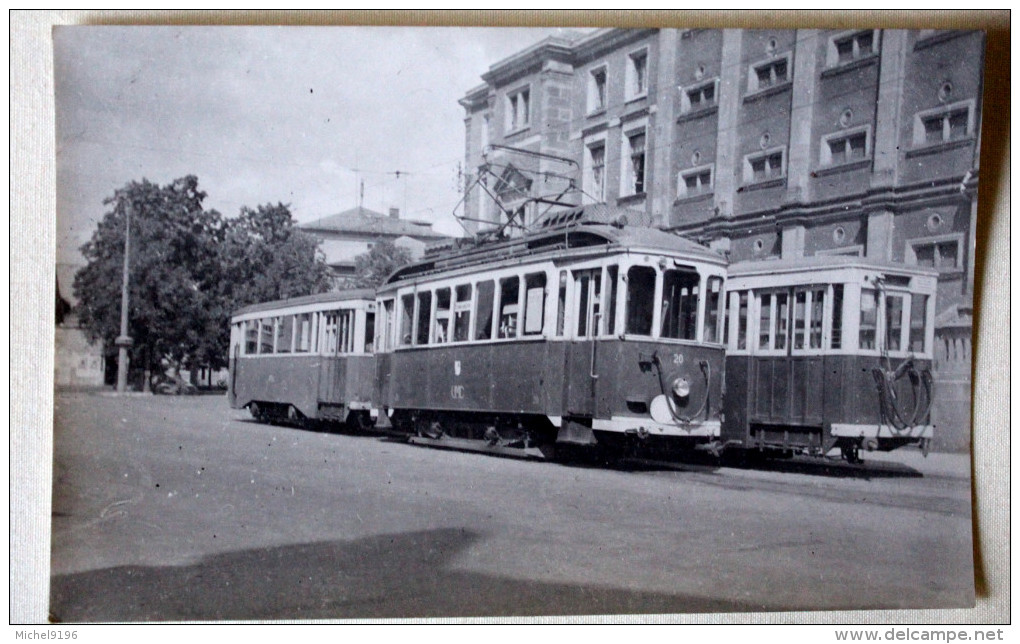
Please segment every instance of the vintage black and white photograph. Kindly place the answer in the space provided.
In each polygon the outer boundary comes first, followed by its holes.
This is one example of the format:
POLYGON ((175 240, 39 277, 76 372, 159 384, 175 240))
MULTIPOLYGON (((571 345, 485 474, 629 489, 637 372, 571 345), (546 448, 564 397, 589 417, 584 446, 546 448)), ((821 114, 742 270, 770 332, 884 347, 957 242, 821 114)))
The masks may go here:
POLYGON ((567 27, 319 26, 58 26, 52 32, 56 150, 56 293, 49 619, 58 623, 441 618, 609 618, 847 611, 973 608, 983 590, 972 491, 972 347, 976 288, 980 293, 979 194, 987 34, 979 29, 885 28, 841 21, 826 26, 697 27, 684 25, 567 27))

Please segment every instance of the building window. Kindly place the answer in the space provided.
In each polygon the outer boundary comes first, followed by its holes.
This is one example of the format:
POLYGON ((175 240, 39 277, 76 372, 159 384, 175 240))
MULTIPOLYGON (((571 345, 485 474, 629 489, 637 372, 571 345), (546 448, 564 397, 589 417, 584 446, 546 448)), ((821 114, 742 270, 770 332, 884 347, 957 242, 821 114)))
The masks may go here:
POLYGON ((626 196, 645 193, 645 187, 646 135, 644 129, 628 135, 625 139, 626 154, 624 156, 624 164, 622 194, 626 196))
POLYGON ((678 198, 692 197, 710 193, 713 191, 712 175, 712 166, 703 166, 698 168, 694 168, 680 173, 678 183, 678 198))
POLYGON ((713 106, 717 104, 718 88, 719 79, 714 79, 703 83, 685 88, 681 88, 681 114, 693 112, 713 106))
POLYGON ((586 159, 587 171, 585 177, 584 193, 595 202, 605 201, 605 174, 606 150, 604 141, 586 146, 586 159))
POLYGON ((790 67, 789 54, 763 62, 752 64, 748 76, 748 93, 751 94, 786 83, 790 80, 790 67))
POLYGON ((603 66, 590 71, 588 90, 588 113, 594 113, 604 111, 606 107, 607 67, 603 66))
POLYGON ((925 267, 934 268, 942 272, 959 272, 962 268, 961 258, 962 236, 961 234, 908 241, 905 257, 906 263, 925 267))
POLYGON ((820 150, 820 165, 825 166, 834 166, 870 158, 870 129, 863 128, 827 135, 823 138, 820 150))
POLYGON ((763 152, 744 156, 744 183, 749 184, 763 182, 781 178, 785 176, 785 157, 783 149, 774 149, 763 152))
POLYGON ((507 95, 507 130, 512 131, 523 128, 528 126, 530 122, 530 88, 523 88, 507 95))
POLYGON ((914 115, 913 144, 917 146, 937 145, 970 138, 974 136, 974 100, 967 100, 942 107, 923 111, 914 115))
POLYGON ((856 32, 839 34, 830 38, 827 55, 827 67, 833 67, 848 63, 878 53, 878 39, 876 30, 865 30, 856 32))
POLYGON ((636 52, 631 53, 628 58, 627 79, 627 99, 638 98, 647 95, 647 72, 648 54, 647 49, 643 49, 636 52))

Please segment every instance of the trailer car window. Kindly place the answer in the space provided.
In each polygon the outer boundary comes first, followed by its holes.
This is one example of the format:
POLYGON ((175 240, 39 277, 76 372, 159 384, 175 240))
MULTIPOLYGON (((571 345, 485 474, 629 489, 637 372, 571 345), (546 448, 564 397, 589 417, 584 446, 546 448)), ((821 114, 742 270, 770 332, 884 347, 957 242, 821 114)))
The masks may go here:
POLYGON ((295 352, 305 353, 311 350, 310 342, 311 324, 311 312, 297 315, 295 326, 296 337, 294 342, 295 352))
POLYGON ((914 293, 911 297, 910 330, 910 351, 923 353, 925 352, 926 330, 926 318, 928 295, 914 293))
POLYGON ((723 291, 723 281, 721 277, 717 276, 708 277, 706 310, 703 339, 706 342, 716 343, 720 341, 719 334, 719 326, 720 322, 723 318, 723 306, 724 302, 723 291))
POLYGON ((859 347, 861 349, 872 350, 876 349, 876 339, 878 304, 878 292, 873 289, 861 289, 860 308, 859 347))
POLYGON ((294 322, 294 317, 289 315, 277 318, 276 335, 275 348, 276 346, 276 353, 290 353, 293 336, 294 322))
POLYGON ((773 348, 779 350, 786 350, 788 342, 787 340, 789 331, 789 292, 783 292, 781 293, 776 293, 776 334, 773 348))
POLYGON ((737 349, 742 350, 747 349, 748 319, 748 291, 739 292, 737 318, 737 349))
POLYGON ((259 354, 273 354, 274 330, 274 320, 271 318, 261 319, 259 350, 259 354))
POLYGON ((832 349, 840 349, 842 345, 843 292, 843 284, 835 284, 832 291, 833 295, 832 306, 832 323, 830 344, 832 349))
POLYGON ((375 333, 375 312, 366 312, 366 323, 364 345, 364 353, 372 353, 375 333))
POLYGON ((382 302, 383 316, 383 334, 380 339, 379 346, 381 350, 388 350, 392 349, 394 325, 394 300, 390 299, 382 302))
POLYGON ((259 320, 249 320, 245 322, 245 348, 244 353, 247 355, 255 355, 258 353, 259 337, 259 320))
POLYGON ((656 278, 656 272, 654 268, 646 266, 633 266, 627 272, 626 327, 627 333, 645 336, 651 336, 652 332, 654 305, 654 297, 656 278))
POLYGON ((825 289, 814 289, 810 293, 809 340, 809 347, 813 349, 820 349, 822 346, 822 336, 825 289))
POLYGON ((773 331, 771 324, 772 318, 772 312, 773 294, 769 293, 764 293, 759 296, 760 319, 759 317, 759 338, 758 349, 770 349, 770 338, 773 331))
POLYGON ((897 351, 901 350, 903 323, 902 325, 903 311, 903 296, 893 295, 887 295, 885 304, 886 312, 886 329, 885 348, 889 351, 897 351))

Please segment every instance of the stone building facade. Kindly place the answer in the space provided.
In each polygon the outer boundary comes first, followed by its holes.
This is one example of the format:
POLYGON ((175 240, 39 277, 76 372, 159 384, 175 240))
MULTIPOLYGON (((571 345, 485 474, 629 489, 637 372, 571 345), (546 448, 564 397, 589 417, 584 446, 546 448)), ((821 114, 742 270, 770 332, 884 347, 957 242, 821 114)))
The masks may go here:
MULTIPOLYGON (((966 401, 945 401, 936 412, 947 423, 969 427, 969 405, 970 333, 985 37, 982 32, 919 30, 801 30, 606 29, 575 37, 551 37, 493 65, 460 101, 465 110, 465 160, 474 176, 465 193, 465 220, 479 231, 499 225, 522 204, 525 223, 557 205, 603 201, 645 212, 656 224, 726 252, 733 262, 839 253, 934 267, 939 271, 937 357, 941 373, 967 376, 966 401)), ((950 447, 964 447, 962 433, 950 447)))

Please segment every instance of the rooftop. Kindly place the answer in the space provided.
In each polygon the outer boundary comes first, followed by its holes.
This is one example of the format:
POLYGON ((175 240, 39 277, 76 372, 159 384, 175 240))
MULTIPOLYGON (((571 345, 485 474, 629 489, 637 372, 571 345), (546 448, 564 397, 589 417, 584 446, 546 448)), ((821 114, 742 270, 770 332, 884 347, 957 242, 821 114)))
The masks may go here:
POLYGON ((406 236, 417 238, 442 238, 446 235, 433 231, 428 224, 414 222, 390 216, 360 206, 340 213, 320 218, 311 222, 299 224, 298 227, 307 232, 335 232, 395 237, 406 236))

